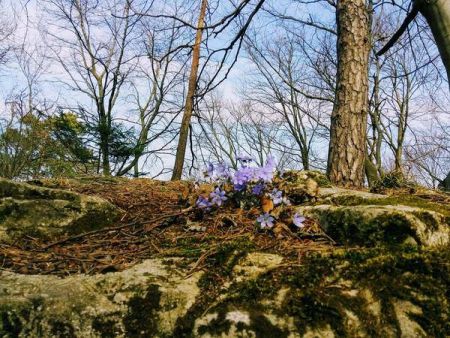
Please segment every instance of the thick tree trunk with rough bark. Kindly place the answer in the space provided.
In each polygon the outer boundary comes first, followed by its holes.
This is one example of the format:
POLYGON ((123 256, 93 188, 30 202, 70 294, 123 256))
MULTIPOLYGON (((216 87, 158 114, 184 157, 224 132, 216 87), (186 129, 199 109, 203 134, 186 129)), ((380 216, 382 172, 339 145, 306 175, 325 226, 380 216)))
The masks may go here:
POLYGON ((195 43, 193 49, 191 72, 189 79, 188 88, 184 113, 180 129, 179 144, 178 142, 174 168, 172 176, 172 180, 179 180, 181 179, 186 150, 188 136, 190 123, 193 110, 194 98, 196 90, 200 55, 200 48, 207 4, 207 0, 202 0, 198 22, 195 43))
POLYGON ((440 188, 445 191, 450 191, 450 172, 449 172, 446 178, 439 183, 439 188, 440 188))
POLYGON ((443 62, 446 68, 447 75, 450 83, 450 0, 414 0, 414 5, 418 6, 420 12, 426 19, 432 31, 435 41, 437 45, 443 62))
POLYGON ((110 155, 110 145, 109 147, 110 138, 111 124, 109 123, 109 119, 106 115, 106 113, 102 111, 102 108, 100 108, 101 113, 99 126, 100 142, 100 149, 102 157, 102 164, 101 162, 102 169, 102 174, 105 176, 110 176, 111 174, 109 155, 110 155))
POLYGON ((370 45, 370 24, 369 15, 365 0, 339 0, 337 6, 338 42, 337 41, 338 65, 335 101, 331 119, 330 144, 328 162, 328 175, 331 181, 336 184, 349 187, 361 187, 364 182, 364 169, 366 149, 366 126, 368 107, 368 68, 370 45))
POLYGON ((412 0, 412 7, 398 31, 394 34, 390 40, 376 55, 382 55, 390 49, 407 29, 409 25, 415 18, 418 13, 421 13, 427 21, 431 29, 435 41, 440 53, 441 58, 446 69, 448 79, 450 84, 450 0, 412 0))

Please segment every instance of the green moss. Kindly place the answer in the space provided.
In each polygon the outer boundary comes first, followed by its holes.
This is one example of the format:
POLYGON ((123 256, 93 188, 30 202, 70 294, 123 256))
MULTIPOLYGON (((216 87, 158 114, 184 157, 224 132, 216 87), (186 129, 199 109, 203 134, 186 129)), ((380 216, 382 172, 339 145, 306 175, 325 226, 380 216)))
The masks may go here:
POLYGON ((323 212, 320 216, 320 222, 329 236, 340 244, 349 245, 374 246, 380 244, 394 245, 403 243, 409 237, 413 237, 419 244, 419 240, 411 227, 410 222, 405 215, 400 214, 382 214, 373 218, 369 218, 361 212, 347 208, 337 209, 332 212, 323 212))
MULTIPOLYGON (((219 310, 217 317, 212 320, 206 325, 201 325, 198 329, 199 336, 200 335, 204 335, 208 333, 214 336, 220 336, 223 334, 227 334, 231 328, 232 322, 226 318, 227 309, 225 308, 220 311, 219 310)), ((244 328, 240 327, 241 331, 244 328)))
POLYGON ((387 189, 398 189, 407 188, 413 191, 417 188, 417 184, 414 182, 408 180, 401 171, 393 171, 383 175, 382 177, 374 182, 371 187, 371 192, 377 192, 377 193, 385 191, 387 189))
MULTIPOLYGON (((343 206, 372 205, 378 205, 382 206, 387 205, 401 205, 420 208, 427 210, 434 211, 439 213, 450 219, 450 204, 440 203, 434 202, 424 198, 412 194, 410 195, 397 195, 389 196, 385 198, 364 198, 360 196, 355 195, 343 196, 339 196, 332 199, 332 204, 343 206)), ((450 221, 446 222, 450 225, 450 221)), ((323 204, 324 200, 320 202, 323 204)))
POLYGON ((157 312, 160 308, 161 291, 159 290, 159 286, 155 284, 150 284, 145 292, 143 296, 136 295, 131 298, 128 303, 128 312, 123 321, 127 337, 152 337, 157 335, 157 324, 159 319, 157 312))
POLYGON ((18 337, 21 332, 23 327, 22 323, 22 319, 15 313, 7 310, 3 308, 0 312, 0 332, 2 335, 2 337, 18 337))
POLYGON ((174 332, 174 337, 191 337, 196 319, 217 299, 221 291, 221 287, 238 261, 242 257, 255 248, 255 244, 248 238, 244 238, 224 243, 218 246, 214 252, 206 258, 206 265, 205 272, 199 280, 198 285, 201 290, 201 293, 196 302, 187 312, 184 316, 177 319, 174 332))
POLYGON ((36 335, 41 336, 41 323, 43 319, 42 314, 43 298, 39 297, 31 298, 29 303, 22 307, 17 308, 13 305, 9 306, 7 304, 0 307, 0 333, 1 337, 17 337, 22 336, 27 337, 36 335), (30 326, 33 322, 36 327, 30 326))
POLYGON ((52 328, 51 327, 51 332, 55 337, 66 338, 75 338, 76 336, 73 326, 69 323, 63 321, 53 320, 49 322, 52 328))
POLYGON ((430 212, 426 211, 416 211, 418 212, 413 212, 413 215, 423 222, 429 226, 431 230, 438 230, 439 226, 439 224, 437 220, 433 216, 430 212))
POLYGON ((288 332, 279 328, 271 323, 263 314, 255 311, 250 311, 250 324, 249 328, 255 333, 256 337, 265 338, 271 338, 275 337, 280 338, 288 337, 288 332))
POLYGON ((100 335, 101 338, 113 338, 119 336, 121 332, 120 331, 117 326, 118 322, 119 321, 109 318, 105 318, 102 316, 98 316, 100 317, 95 318, 92 323, 92 327, 95 332, 100 335))
POLYGON ((214 240, 214 237, 211 238, 207 237, 200 241, 194 237, 186 237, 188 238, 183 238, 177 241, 175 245, 172 241, 164 242, 160 246, 165 249, 163 256, 174 257, 193 258, 197 258, 204 252, 210 248, 211 244, 214 240))
POLYGON ((248 238, 244 238, 224 243, 217 247, 213 254, 209 255, 206 260, 208 268, 204 275, 201 278, 199 282, 199 287, 203 289, 207 288, 210 284, 215 282, 217 276, 228 276, 237 262, 249 252, 255 249, 255 244, 248 238))
MULTIPOLYGON (((218 318, 202 328, 203 332, 215 333, 229 330, 226 314, 229 309, 241 309, 250 313, 266 313, 271 310, 280 316, 288 315, 293 318, 298 332, 303 335, 310 329, 330 329, 339 337, 352 337, 356 335, 354 326, 348 324, 348 310, 356 315, 361 325, 360 329, 366 336, 401 335, 401 326, 396 315, 395 302, 401 300, 407 301, 421 309, 421 314, 409 314, 410 318, 418 323, 429 336, 444 337, 450 335, 450 251, 448 247, 440 250, 421 251, 416 247, 402 247, 395 250, 387 250, 379 247, 371 249, 349 250, 339 250, 327 255, 313 254, 305 257, 300 268, 296 269, 282 268, 273 270, 252 281, 241 282, 231 286, 227 297, 210 309, 209 313, 218 313, 218 318), (277 293, 282 287, 288 290, 285 299, 279 308, 270 308, 271 305, 262 305, 264 300, 274 299, 277 293), (374 301, 379 303, 381 307, 380 315, 371 311, 369 305, 374 301), (367 290, 374 297, 370 299, 361 290, 367 290)), ((255 331, 252 319, 252 325, 242 327, 255 331)), ((208 307, 208 303, 203 305, 203 309, 208 307)))
POLYGON ((392 304, 393 299, 406 300, 422 309, 422 315, 410 314, 411 318, 415 319, 430 336, 443 337, 450 335, 450 305, 448 301, 450 294, 450 251, 448 247, 438 251, 430 251, 419 253, 400 252, 396 254, 388 254, 369 259, 362 264, 347 271, 347 275, 351 274, 363 286, 370 288, 376 297, 382 300, 383 309, 382 314, 386 312, 392 304))
POLYGON ((327 177, 325 173, 318 171, 308 171, 308 177, 312 178, 313 179, 318 183, 319 187, 324 188, 328 188, 332 187, 332 185, 330 181, 327 177))
POLYGON ((400 334, 400 327, 394 311, 394 301, 399 300, 406 300, 420 307, 423 313, 409 316, 416 320, 430 336, 443 337, 450 333, 449 319, 450 311, 448 300, 450 290, 449 251, 433 251, 420 253, 411 248, 401 251, 384 253, 381 248, 369 250, 347 252, 341 255, 334 255, 326 257, 318 256, 309 257, 304 268, 293 274, 286 276, 286 282, 292 287, 282 308, 294 317, 299 331, 305 332, 305 325, 315 328, 324 328, 327 323, 339 337, 352 336, 345 324, 345 309, 350 310, 361 319, 363 328, 369 336, 375 336, 384 330, 384 326, 389 326, 391 330, 400 334), (377 320, 368 309, 367 299, 359 295, 350 297, 343 292, 342 286, 337 285, 337 280, 350 280, 357 290, 368 289, 381 304, 381 318, 377 320))
POLYGON ((315 170, 300 171, 296 170, 290 170, 283 173, 282 179, 284 183, 295 184, 304 184, 306 180, 308 178, 315 180, 318 184, 319 187, 327 188, 332 187, 331 183, 327 177, 325 173, 315 170), (305 178, 306 175, 306 179, 305 178))
MULTIPOLYGON (((280 314, 287 314, 293 317, 297 329, 300 334, 304 334, 309 329, 325 329, 329 326, 337 336, 342 337, 352 336, 345 324, 346 316, 346 311, 350 311, 356 314, 367 323, 366 331, 369 336, 376 336, 373 326, 376 320, 372 314, 368 313, 365 309, 367 306, 365 299, 349 296, 341 291, 345 291, 337 283, 340 278, 340 268, 347 260, 340 256, 329 256, 313 255, 308 257, 304 267, 300 270, 283 275, 283 284, 289 285, 290 289, 280 310, 280 314)), ((350 264, 355 264, 354 258, 350 264)))
POLYGON ((230 302, 234 301, 239 302, 255 305, 259 302, 257 301, 265 297, 270 298, 275 295, 277 290, 274 286, 270 275, 264 275, 256 279, 252 279, 232 286, 230 291, 231 295, 229 298, 230 302))

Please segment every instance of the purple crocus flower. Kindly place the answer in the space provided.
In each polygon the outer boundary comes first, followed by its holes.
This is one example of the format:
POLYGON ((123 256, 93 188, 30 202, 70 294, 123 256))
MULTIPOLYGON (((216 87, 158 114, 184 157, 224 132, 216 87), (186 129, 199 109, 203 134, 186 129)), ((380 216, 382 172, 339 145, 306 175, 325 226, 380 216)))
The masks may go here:
POLYGON ((245 189, 246 187, 246 185, 234 184, 233 187, 235 191, 241 191, 245 189))
POLYGON ((214 168, 215 170, 213 163, 209 162, 208 163, 205 168, 204 173, 205 177, 207 177, 212 178, 214 174, 214 168))
POLYGON ((219 163, 216 167, 216 174, 218 178, 222 178, 225 179, 230 177, 230 171, 228 165, 224 163, 219 163))
POLYGON ((214 204, 218 205, 216 206, 221 206, 223 202, 227 200, 226 193, 225 191, 221 190, 219 189, 221 188, 217 188, 212 192, 210 194, 211 202, 214 204))
POLYGON ((275 158, 272 156, 268 156, 267 160, 265 165, 258 169, 258 178, 259 178, 267 182, 270 182, 273 178, 276 167, 276 165, 275 158))
POLYGON ((274 217, 267 213, 264 213, 259 216, 256 221, 260 224, 260 226, 262 229, 267 228, 272 228, 274 225, 274 217))
POLYGON ((240 186, 245 185, 251 180, 253 179, 254 175, 254 169, 252 168, 247 167, 243 167, 241 168, 235 172, 233 179, 233 183, 240 186))
POLYGON ((296 213, 293 218, 293 224, 299 228, 303 228, 305 226, 304 222, 306 219, 306 218, 302 216, 297 213, 296 213))
POLYGON ((273 190, 269 195, 275 205, 281 204, 283 201, 282 191, 281 191, 277 189, 273 189, 273 190))
POLYGON ((276 161, 274 156, 270 155, 267 158, 266 163, 266 167, 272 168, 274 171, 276 168, 276 161))
POLYGON ((206 198, 200 195, 196 202, 196 206, 201 209, 209 209, 212 205, 212 203, 206 198))
POLYGON ((265 187, 264 184, 260 183, 259 183, 255 185, 252 190, 252 194, 257 195, 255 196, 260 196, 262 193, 265 187))

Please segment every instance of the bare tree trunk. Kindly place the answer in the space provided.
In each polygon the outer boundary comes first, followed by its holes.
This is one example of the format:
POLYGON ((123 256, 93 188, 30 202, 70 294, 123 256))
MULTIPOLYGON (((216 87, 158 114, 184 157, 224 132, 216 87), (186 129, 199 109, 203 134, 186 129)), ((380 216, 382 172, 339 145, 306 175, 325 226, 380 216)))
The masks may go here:
POLYGON ((109 159, 110 151, 109 143, 110 139, 110 123, 108 122, 108 118, 105 113, 102 113, 100 117, 99 128, 100 144, 100 148, 102 155, 102 172, 104 176, 110 176, 111 174, 110 163, 109 159))
POLYGON ((392 37, 389 41, 376 55, 382 55, 390 49, 407 29, 409 25, 415 18, 419 12, 425 17, 430 27, 441 57, 443 63, 446 69, 448 81, 450 86, 450 0, 412 0, 413 5, 411 10, 408 14, 400 28, 392 37))
POLYGON ((177 149, 174 168, 172 176, 172 180, 180 180, 182 175, 188 136, 190 122, 193 110, 193 106, 197 83, 197 78, 200 56, 200 49, 204 24, 204 20, 207 6, 207 0, 202 0, 198 22, 195 43, 193 49, 191 72, 189 79, 185 108, 180 129, 180 134, 177 149))
POLYGON ((450 172, 449 172, 445 179, 440 182, 439 184, 439 188, 445 191, 450 191, 450 172))
POLYGON ((338 42, 337 40, 338 65, 335 101, 331 118, 330 142, 327 173, 332 182, 339 185, 351 187, 361 187, 364 182, 364 169, 366 149, 366 126, 368 107, 368 68, 370 45, 369 38, 370 34, 369 15, 365 0, 339 0, 337 6, 338 42))
POLYGON ((446 68, 447 75, 450 83, 450 0, 414 0, 414 4, 418 6, 420 12, 426 19, 432 31, 435 41, 437 45, 443 62, 446 68))

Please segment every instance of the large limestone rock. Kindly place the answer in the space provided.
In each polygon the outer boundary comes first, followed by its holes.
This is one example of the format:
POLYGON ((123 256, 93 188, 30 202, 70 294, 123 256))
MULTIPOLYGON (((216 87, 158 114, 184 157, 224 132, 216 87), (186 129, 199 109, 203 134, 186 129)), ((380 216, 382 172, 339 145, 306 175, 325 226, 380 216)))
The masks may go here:
POLYGON ((9 337, 136 337, 169 336, 173 329, 178 318, 183 316, 194 303, 199 291, 197 284, 201 273, 196 273, 187 278, 175 268, 170 267, 174 260, 152 259, 123 272, 92 276, 81 275, 69 277, 63 279, 52 276, 21 275, 5 272, 0 275, 0 337, 9 337))
POLYGON ((72 235, 100 228, 111 224, 119 215, 119 210, 110 203, 98 197, 81 195, 73 192, 62 190, 45 188, 0 178, 0 241, 11 241, 26 235, 43 239, 50 239, 65 235, 72 235))
MULTIPOLYGON (((148 259, 124 271, 93 275, 74 275, 64 278, 53 276, 24 275, 0 270, 0 337, 270 337, 450 337, 450 256, 449 235, 450 207, 434 195, 432 199, 412 196, 386 196, 329 187, 317 174, 294 172, 286 176, 285 188, 295 202, 309 203, 292 208, 316 221, 340 246, 322 246, 308 241, 300 254, 283 254, 257 249, 253 237, 273 235, 251 233, 247 241, 237 239, 219 240, 195 255, 191 250, 173 250, 158 253, 158 258, 148 259)), ((79 203, 83 196, 59 190, 43 189, 0 181, 1 209, 7 199, 32 206, 79 203)), ((51 217, 52 226, 32 225, 17 229, 11 221, 4 232, 8 235, 33 231, 50 236, 73 231, 86 231, 77 226, 71 230, 71 214, 63 214, 59 221, 51 217)), ((22 219, 21 213, 8 213, 6 220, 22 219)), ((24 215, 36 214, 45 219, 37 207, 24 215)))
POLYGON ((286 172, 280 177, 275 178, 275 182, 278 183, 278 188, 284 191, 285 193, 294 204, 298 204, 316 200, 317 197, 321 188, 327 187, 331 187, 330 183, 323 173, 316 171, 301 171, 291 170, 286 172))
MULTIPOLYGON (((450 335, 450 306, 448 296, 450 282, 449 251, 408 251, 386 252, 376 249, 365 249, 360 251, 340 252, 305 257, 300 265, 277 255, 258 252, 240 255, 241 259, 225 271, 223 263, 228 262, 228 258, 213 257, 212 262, 222 262, 210 265, 205 272, 189 272, 192 266, 183 258, 148 260, 125 271, 94 276, 78 275, 62 279, 54 276, 28 276, 5 272, 0 273, 0 336, 5 337, 272 337, 442 337, 450 335)), ((235 250, 230 257, 236 257, 235 250)))
POLYGON ((450 239, 450 227, 445 216, 437 212, 420 208, 400 205, 370 205, 348 206, 318 205, 312 206, 297 207, 297 211, 301 214, 314 219, 318 222, 328 235, 340 244, 372 246, 383 244, 394 245, 405 243, 427 246, 440 246, 448 244, 450 239))

